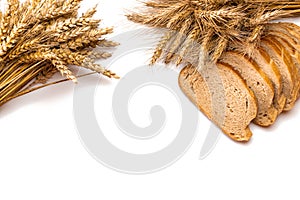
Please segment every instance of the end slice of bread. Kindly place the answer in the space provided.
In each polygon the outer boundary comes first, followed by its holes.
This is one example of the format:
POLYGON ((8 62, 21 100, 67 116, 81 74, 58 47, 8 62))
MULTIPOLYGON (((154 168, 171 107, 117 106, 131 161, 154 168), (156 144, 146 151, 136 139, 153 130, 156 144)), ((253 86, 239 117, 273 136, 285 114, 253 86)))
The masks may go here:
POLYGON ((254 63, 252 63, 246 58, 241 54, 232 51, 228 51, 223 54, 219 62, 228 64, 235 71, 243 78, 247 85, 253 92, 256 97, 257 101, 258 111, 257 116, 254 120, 255 123, 261 126, 268 126, 272 125, 275 121, 278 115, 278 110, 274 107, 273 103, 274 97, 274 89, 272 84, 270 80, 267 76, 261 69, 261 68, 254 63))
POLYGON ((235 141, 244 142, 249 141, 252 135, 252 133, 249 127, 250 122, 257 116, 257 108, 256 99, 252 91, 248 89, 248 88, 244 81, 232 68, 225 64, 217 64, 217 73, 219 78, 216 82, 216 74, 212 73, 216 73, 208 70, 202 71, 190 66, 185 67, 180 73, 179 78, 179 85, 181 89, 198 108, 229 137, 235 141), (225 95, 216 95, 222 91, 225 95), (224 113, 224 115, 220 115, 220 113, 224 113))

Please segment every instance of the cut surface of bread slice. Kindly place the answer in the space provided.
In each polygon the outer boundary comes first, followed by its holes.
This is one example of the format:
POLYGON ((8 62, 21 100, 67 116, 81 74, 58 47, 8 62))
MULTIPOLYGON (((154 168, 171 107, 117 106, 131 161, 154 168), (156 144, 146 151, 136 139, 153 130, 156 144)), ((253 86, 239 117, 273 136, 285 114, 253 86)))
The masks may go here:
POLYGON ((291 36, 291 40, 292 38, 297 44, 298 45, 294 47, 299 51, 300 51, 300 26, 297 25, 293 23, 289 23, 285 22, 286 23, 276 23, 281 27, 287 30, 286 31, 285 33, 291 36))
POLYGON ((294 88, 292 92, 292 97, 291 101, 290 106, 294 106, 295 103, 298 97, 299 90, 300 84, 300 59, 298 56, 299 54, 295 53, 298 51, 292 46, 296 44, 295 43, 289 36, 282 33, 271 33, 269 34, 271 35, 267 36, 280 46, 286 50, 287 54, 287 58, 291 60, 292 65, 291 67, 293 74, 292 78, 294 82, 294 88))
POLYGON ((255 97, 252 91, 248 89, 245 83, 239 75, 228 66, 221 64, 216 64, 217 72, 221 85, 216 80, 214 72, 207 70, 206 72, 202 71, 197 71, 195 67, 189 66, 185 67, 180 73, 178 81, 181 89, 198 108, 223 131, 228 136, 235 141, 244 142, 249 141, 252 135, 252 133, 249 127, 250 122, 257 116, 257 106, 255 97), (224 117, 221 119, 215 116, 214 112, 224 112, 224 117), (223 99, 216 100, 213 98, 220 98, 217 94, 224 91, 223 99))
POLYGON ((290 58, 295 66, 295 71, 297 71, 298 72, 294 75, 297 76, 297 74, 299 78, 300 74, 300 63, 299 48, 300 36, 299 34, 293 35, 292 32, 287 29, 284 23, 275 23, 271 24, 267 24, 266 27, 266 37, 267 37, 271 39, 275 39, 275 41, 285 48, 288 54, 287 56, 290 57, 290 58))
MULTIPOLYGON (((259 47, 255 49, 252 50, 250 55, 246 54, 245 57, 252 63, 256 63, 263 71, 268 77, 272 83, 274 90, 274 102, 273 100, 274 107, 278 110, 278 114, 282 112, 285 105, 286 98, 285 97, 282 93, 282 85, 281 76, 279 71, 275 63, 274 62, 266 52, 259 47)), ((244 54, 248 50, 244 48, 248 45, 244 44, 238 44, 240 45, 233 46, 233 51, 235 51, 244 54)))
MULTIPOLYGON (((280 22, 282 23, 275 23, 267 24, 266 29, 267 27, 267 32, 275 35, 276 38, 281 40, 281 43, 284 43, 285 46, 289 52, 289 53, 294 60, 295 65, 298 72, 298 76, 297 79, 300 83, 300 78, 299 80, 300 74, 300 27, 295 24, 291 23, 284 23, 280 22)), ((300 88, 300 84, 299 82, 299 86, 300 88)))
MULTIPOLYGON (((293 47, 294 47, 296 51, 295 53, 295 57, 299 60, 300 60, 300 26, 296 25, 297 24, 284 22, 282 23, 278 23, 279 26, 286 30, 285 33, 290 36, 291 40, 292 38, 294 42, 295 40, 295 43, 293 43, 293 47)), ((300 90, 299 88, 298 97, 300 96, 300 90)), ((298 69, 299 77, 300 75, 300 69, 298 69)))
POLYGON ((282 79, 283 90, 282 91, 286 98, 286 102, 285 104, 284 111, 288 111, 289 110, 293 107, 294 101, 294 96, 293 92, 295 87, 294 83, 295 81, 293 77, 294 70, 292 68, 293 64, 292 64, 290 59, 288 59, 286 50, 279 45, 275 42, 267 37, 266 37, 261 40, 261 44, 260 45, 268 54, 273 60, 278 68, 280 72, 282 79))
MULTIPOLYGON (((297 25, 293 23, 281 22, 283 23, 278 23, 282 26, 287 29, 288 32, 297 44, 295 47, 296 51, 296 57, 297 57, 299 61, 300 59, 300 26, 297 25)), ((300 88, 299 90, 298 97, 300 97, 300 88)), ((297 70, 300 72, 300 69, 297 70)))
POLYGON ((270 79, 273 84, 274 88, 274 99, 273 103, 275 108, 278 110, 278 114, 280 114, 283 110, 286 102, 286 98, 283 94, 282 91, 283 87, 282 82, 282 78, 277 66, 271 58, 263 49, 259 47, 258 50, 260 54, 251 56, 262 69, 270 79))
POLYGON ((277 23, 268 23, 265 28, 267 33, 272 32, 278 32, 283 34, 287 36, 288 37, 284 39, 292 40, 294 44, 296 43, 295 49, 299 51, 300 46, 300 27, 293 23, 284 22, 281 22, 277 23))
POLYGON ((278 110, 274 107, 273 103, 274 97, 274 89, 271 82, 264 72, 260 68, 260 67, 251 62, 241 54, 231 51, 229 51, 224 53, 220 59, 219 63, 224 63, 232 67, 232 69, 236 71, 246 83, 248 87, 252 90, 257 100, 258 112, 256 117, 254 120, 255 123, 261 126, 268 126, 272 125, 275 121, 278 115, 278 110))

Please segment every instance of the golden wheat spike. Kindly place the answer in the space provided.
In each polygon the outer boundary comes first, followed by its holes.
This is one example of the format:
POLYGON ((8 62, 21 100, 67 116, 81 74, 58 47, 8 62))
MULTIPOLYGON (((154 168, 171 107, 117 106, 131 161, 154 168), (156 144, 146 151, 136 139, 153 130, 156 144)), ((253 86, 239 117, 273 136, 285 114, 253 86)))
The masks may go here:
POLYGON ((54 73, 59 72, 65 78, 77 83, 77 78, 73 73, 69 65, 76 65, 84 67, 111 78, 119 78, 116 74, 95 63, 95 59, 106 59, 112 54, 94 50, 97 45, 108 47, 113 47, 119 44, 106 40, 102 37, 113 32, 111 28, 99 28, 100 20, 92 18, 96 12, 96 6, 90 9, 79 17, 77 17, 81 0, 26 0, 21 2, 18 0, 8 0, 8 5, 5 11, 0 13, 0 106, 12 99, 40 88, 40 86, 31 88, 38 84, 47 85, 47 81, 52 77, 54 73))
MULTIPOLYGON (((198 27, 200 31, 195 40, 199 41, 201 47, 210 58, 216 62, 223 52, 236 42, 242 42, 251 46, 256 46, 263 31, 264 25, 272 20, 281 19, 285 17, 296 17, 300 15, 300 1, 266 0, 163 0, 153 0, 144 2, 144 8, 140 11, 128 16, 128 19, 134 22, 157 28, 167 28, 170 32, 174 31, 178 31, 188 23, 185 19, 191 18, 193 26, 190 30, 198 27)), ((183 42, 178 49, 174 48, 178 45, 175 44, 173 50, 164 58, 167 63, 171 61, 173 57, 178 57, 174 64, 181 64, 183 55, 189 57, 186 53, 190 47, 190 42, 183 42), (179 55, 177 56, 172 53, 176 49, 179 55)), ((164 45, 172 41, 172 37, 162 39, 155 51, 151 62, 152 64, 162 57, 162 52, 170 50, 164 45)), ((188 31, 187 38, 191 38, 192 31, 188 31)))

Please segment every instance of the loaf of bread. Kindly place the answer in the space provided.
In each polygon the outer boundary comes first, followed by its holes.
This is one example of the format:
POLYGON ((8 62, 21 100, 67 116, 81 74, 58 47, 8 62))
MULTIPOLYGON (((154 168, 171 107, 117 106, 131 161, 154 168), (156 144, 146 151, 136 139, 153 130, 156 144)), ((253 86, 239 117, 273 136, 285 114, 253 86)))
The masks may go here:
POLYGON ((249 141, 252 135, 249 125, 252 121, 261 126, 269 126, 275 123, 276 119, 282 112, 291 110, 299 96, 300 92, 300 27, 292 23, 271 23, 266 25, 265 31, 259 46, 249 54, 244 53, 243 45, 233 45, 230 50, 225 52, 214 66, 215 70, 210 70, 205 66, 201 66, 196 69, 190 65, 182 69, 179 76, 179 84, 181 89, 198 108, 228 136, 235 141, 249 141))

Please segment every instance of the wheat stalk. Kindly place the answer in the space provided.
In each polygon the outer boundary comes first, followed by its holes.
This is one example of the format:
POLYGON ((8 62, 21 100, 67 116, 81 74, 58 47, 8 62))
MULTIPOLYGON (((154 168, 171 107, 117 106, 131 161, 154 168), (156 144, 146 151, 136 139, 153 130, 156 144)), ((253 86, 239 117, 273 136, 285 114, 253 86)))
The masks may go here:
POLYGON ((175 55, 171 53, 178 53, 178 59, 174 61, 177 65, 187 58, 192 57, 189 50, 191 43, 191 39, 198 43, 199 48, 203 50, 205 55, 209 56, 209 59, 215 62, 219 59, 223 52, 230 48, 231 45, 241 41, 251 47, 255 47, 259 42, 264 30, 264 25, 272 20, 279 19, 286 17, 295 17, 300 15, 300 0, 291 1, 279 0, 151 0, 144 3, 144 7, 135 9, 137 10, 127 15, 128 19, 134 22, 157 28, 165 28, 170 29, 166 32, 177 32, 187 34, 182 41, 178 40, 173 44, 173 39, 166 33, 157 47, 152 58, 151 65, 160 59, 158 58, 163 58, 166 63, 170 62, 175 55), (160 52, 167 51, 169 47, 173 52, 165 55, 160 52))
POLYGON ((112 33, 113 28, 99 28, 100 20, 92 18, 97 10, 95 6, 78 17, 78 11, 81 0, 26 0, 21 3, 19 0, 8 0, 4 13, 0 12, 0 105, 2 105, 10 100, 43 87, 61 82, 62 81, 56 81, 52 83, 47 83, 54 74, 59 72, 67 80, 71 80, 77 83, 77 78, 68 65, 75 65, 83 67, 111 78, 119 78, 116 74, 95 63, 97 59, 105 59, 111 56, 111 53, 94 51, 95 47, 99 46, 106 47, 116 47, 118 43, 110 41, 104 38, 105 35, 112 33))

